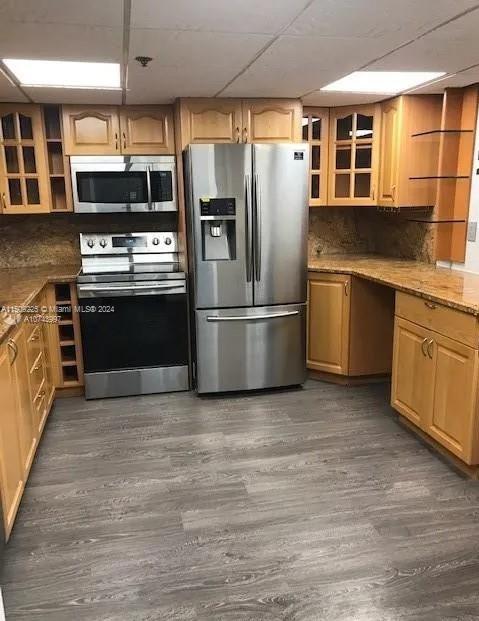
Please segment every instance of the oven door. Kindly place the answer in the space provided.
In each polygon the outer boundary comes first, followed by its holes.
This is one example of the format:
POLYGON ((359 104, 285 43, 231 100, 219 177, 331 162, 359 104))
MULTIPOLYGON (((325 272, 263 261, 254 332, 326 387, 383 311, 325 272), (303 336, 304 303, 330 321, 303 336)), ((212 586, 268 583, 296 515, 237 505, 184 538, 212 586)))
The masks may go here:
MULTIPOLYGON (((86 398, 94 398, 179 390, 187 390, 189 386, 188 371, 188 331, 187 298, 184 281, 181 286, 174 283, 168 283, 169 289, 162 290, 159 283, 142 283, 139 289, 124 283, 117 285, 117 291, 106 291, 99 283, 78 285, 84 364, 86 398)), ((114 289, 115 285, 108 283, 108 287, 114 289)))
POLYGON ((125 157, 121 156, 101 157, 77 156, 71 158, 71 173, 74 210, 81 213, 140 212, 165 211, 176 211, 175 161, 173 157, 164 157, 165 161, 152 161, 139 157, 125 157))

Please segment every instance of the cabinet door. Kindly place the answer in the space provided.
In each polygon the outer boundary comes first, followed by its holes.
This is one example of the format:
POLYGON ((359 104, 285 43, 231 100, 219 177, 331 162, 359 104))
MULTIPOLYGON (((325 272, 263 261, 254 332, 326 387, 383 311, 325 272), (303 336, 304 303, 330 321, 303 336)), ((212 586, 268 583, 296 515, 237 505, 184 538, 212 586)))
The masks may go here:
POLYGON ((168 106, 124 106, 120 110, 121 152, 127 155, 139 155, 143 154, 150 155, 175 154, 173 119, 172 109, 168 106))
POLYGON ((400 139, 400 118, 401 98, 396 98, 381 105, 381 149, 378 204, 386 206, 395 206, 397 203, 397 192, 400 139))
POLYGON ((8 540, 10 534, 21 497, 23 486, 22 464, 19 439, 18 418, 15 390, 12 368, 13 353, 6 345, 0 348, 0 393, 2 401, 2 407, 0 419, 0 456, 1 492, 5 532, 8 540))
POLYGON ((328 160, 329 126, 329 110, 326 108, 315 108, 309 107, 303 109, 302 126, 302 140, 308 142, 310 151, 309 192, 309 207, 327 205, 327 172, 328 160))
POLYGON ((182 149, 189 144, 214 143, 236 143, 241 141, 242 113, 240 100, 218 99, 184 99, 180 101, 181 119, 181 137, 182 149))
POLYGON ((113 106, 98 107, 94 106, 80 106, 66 105, 62 107, 63 123, 65 155, 99 155, 120 154, 119 118, 117 107, 113 106))
POLYGON ((320 274, 310 274, 308 282, 308 324, 307 365, 309 369, 344 375, 348 375, 349 359, 350 285, 351 277, 344 275, 320 274))
POLYGON ((46 148, 40 106, 25 104, 0 104, 0 193, 2 212, 7 214, 16 213, 37 213, 48 212, 50 208, 46 162, 46 148))
POLYGON ((38 437, 35 423, 33 418, 32 405, 29 388, 29 374, 26 337, 23 325, 16 333, 12 340, 15 350, 15 356, 12 368, 13 377, 16 393, 18 417, 18 425, 23 477, 26 481, 35 452, 38 437))
POLYGON ((243 100, 242 107, 243 126, 242 135, 243 141, 252 143, 299 142, 302 138, 301 126, 302 116, 302 105, 299 100, 263 99, 256 100, 243 100))
POLYGON ((330 113, 330 159, 328 187, 328 204, 345 206, 350 205, 377 205, 377 189, 379 166, 379 150, 380 106, 376 105, 341 108, 331 108, 330 113))
POLYGON ((433 385, 434 365, 428 354, 427 347, 431 332, 415 324, 396 316, 395 322, 393 356, 391 404, 394 408, 420 428, 425 429, 431 411, 433 399, 433 385))
POLYGON ((429 353, 432 357, 435 369, 433 384, 434 388, 434 395, 433 404, 427 423, 426 431, 441 444, 468 464, 479 464, 479 453, 478 448, 479 440, 475 424, 477 400, 478 366, 478 351, 444 336, 432 332, 429 342, 429 353))

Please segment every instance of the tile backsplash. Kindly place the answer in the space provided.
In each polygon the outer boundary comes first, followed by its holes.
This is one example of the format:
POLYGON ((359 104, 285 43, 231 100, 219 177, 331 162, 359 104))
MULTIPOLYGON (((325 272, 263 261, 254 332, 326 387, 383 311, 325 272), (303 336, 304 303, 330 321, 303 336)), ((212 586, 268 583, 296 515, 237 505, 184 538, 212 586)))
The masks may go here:
POLYGON ((87 214, 20 215, 0 216, 0 268, 11 267, 19 267, 32 265, 69 264, 80 262, 79 243, 79 234, 86 232, 115 232, 166 231, 177 230, 177 217, 176 213, 146 214, 87 214))

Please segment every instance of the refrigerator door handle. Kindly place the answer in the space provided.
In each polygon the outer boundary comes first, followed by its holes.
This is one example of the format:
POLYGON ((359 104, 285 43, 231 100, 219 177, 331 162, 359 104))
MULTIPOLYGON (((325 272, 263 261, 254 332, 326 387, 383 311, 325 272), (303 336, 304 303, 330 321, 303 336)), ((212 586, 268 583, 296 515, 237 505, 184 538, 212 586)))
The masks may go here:
POLYGON ((251 186, 250 175, 246 174, 245 177, 245 245, 246 267, 246 278, 247 282, 251 282, 253 277, 252 272, 252 259, 251 236, 250 208, 251 186))
POLYGON ((255 172, 254 179, 254 225, 255 243, 254 247, 255 263, 255 277, 256 281, 261 281, 261 195, 259 179, 259 175, 255 172))
POLYGON ((298 315, 299 311, 288 311, 284 312, 267 314, 259 315, 252 315, 230 316, 207 316, 207 322, 217 322, 240 321, 249 321, 269 319, 285 317, 298 315))

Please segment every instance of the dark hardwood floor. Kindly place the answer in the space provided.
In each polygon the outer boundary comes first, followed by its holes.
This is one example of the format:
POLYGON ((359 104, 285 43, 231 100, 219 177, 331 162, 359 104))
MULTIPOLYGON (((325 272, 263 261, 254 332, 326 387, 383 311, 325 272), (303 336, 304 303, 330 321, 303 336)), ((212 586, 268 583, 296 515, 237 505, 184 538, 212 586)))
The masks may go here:
POLYGON ((59 401, 51 414, 5 558, 2 583, 8 621, 147 621, 160 620, 217 621, 430 621, 479 619, 479 485, 460 477, 399 424, 388 404, 387 386, 341 387, 310 381, 304 389, 208 399, 185 393, 89 402, 77 398, 59 401))

